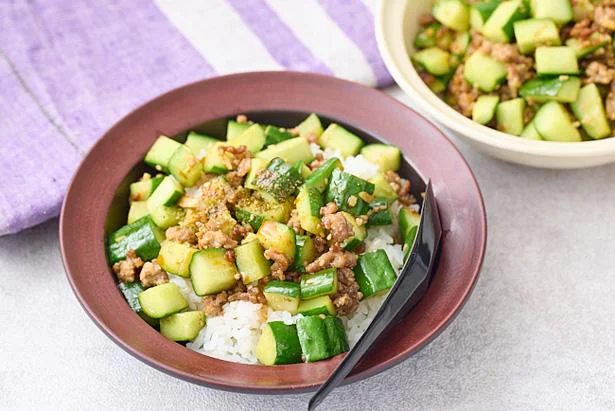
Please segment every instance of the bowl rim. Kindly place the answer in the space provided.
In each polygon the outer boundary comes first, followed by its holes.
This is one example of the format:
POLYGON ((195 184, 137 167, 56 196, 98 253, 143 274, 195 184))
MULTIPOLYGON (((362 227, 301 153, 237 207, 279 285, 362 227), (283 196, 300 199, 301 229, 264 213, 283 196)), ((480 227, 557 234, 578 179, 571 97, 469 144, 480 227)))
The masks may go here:
POLYGON ((540 141, 523 139, 477 123, 459 113, 431 91, 418 74, 408 55, 402 27, 406 19, 406 9, 412 5, 411 0, 391 2, 384 1, 380 3, 375 17, 376 23, 376 38, 380 53, 390 73, 398 85, 416 102, 418 107, 431 117, 462 136, 479 143, 512 152, 556 158, 564 157, 571 158, 585 158, 615 154, 615 137, 589 141, 575 142, 562 142, 540 141), (394 30, 397 34, 401 28, 402 35, 394 35, 394 30))
MULTIPOLYGON (((239 91, 252 87, 254 94, 269 93, 273 101, 247 96, 246 103, 225 103, 231 112, 225 113, 215 109, 199 118, 198 123, 241 112, 263 110, 319 112, 350 124, 381 140, 380 131, 391 125, 365 116, 361 108, 387 111, 402 127, 409 118, 413 124, 406 127, 419 132, 406 138, 407 142, 430 148, 435 155, 441 155, 452 163, 451 167, 438 166, 425 154, 409 156, 411 164, 421 175, 430 170, 435 180, 436 196, 440 195, 441 212, 445 231, 435 279, 427 295, 402 322, 429 329, 416 337, 414 331, 397 327, 390 333, 407 332, 408 341, 404 348, 395 352, 379 353, 385 360, 375 362, 370 358, 358 365, 344 383, 357 381, 379 373, 397 364, 422 348, 445 329, 461 310, 474 288, 485 256, 487 240, 487 221, 483 199, 475 177, 460 152, 442 132, 420 115, 392 97, 371 88, 344 80, 315 74, 288 72, 257 72, 222 76, 189 84, 172 90, 144 104, 121 119, 98 140, 84 157, 72 178, 62 206, 59 228, 60 249, 68 281, 81 306, 98 327, 113 341, 132 356, 165 373, 198 384, 231 391, 272 394, 309 391, 317 388, 341 360, 341 356, 317 363, 272 367, 236 364, 198 354, 164 338, 133 313, 118 292, 106 261, 103 233, 104 221, 117 186, 135 164, 141 161, 144 154, 133 148, 134 153, 118 158, 118 167, 109 167, 105 158, 123 151, 113 143, 124 142, 123 134, 134 128, 135 135, 141 133, 138 128, 146 124, 149 145, 158 134, 163 116, 151 116, 163 107, 172 118, 176 132, 188 130, 193 126, 180 118, 200 113, 192 104, 206 96, 226 96, 231 101, 239 91), (241 382, 211 374, 229 368, 261 378, 293 377, 292 381, 266 386, 241 382), (117 182, 111 189, 90 184, 91 172, 109 172, 110 183, 117 182), (441 180, 445 174, 465 186, 444 190, 441 180), (169 364, 159 356, 169 353, 181 358, 180 363, 169 364), (466 198, 467 210, 458 213, 451 205, 466 198), (471 220, 475 225, 458 229, 462 219, 471 220), (454 271, 458 283, 443 280, 454 271), (454 298, 444 301, 439 295, 450 293, 454 298), (129 331, 117 326, 120 316, 129 331), (94 203, 97 210, 87 209, 82 205, 94 203), (111 314, 112 305, 121 300, 121 304, 111 314), (449 259, 455 256, 465 257, 464 262, 449 259), (435 291, 440 282, 443 290, 438 296, 435 291), (95 274, 104 272, 109 279, 99 278, 95 274), (304 375, 317 377, 312 380, 302 380, 304 375), (281 101, 285 107, 270 108, 281 101), (251 104, 257 104, 253 110, 245 109, 251 104), (94 286, 101 286, 100 292, 94 292, 94 286), (352 100, 352 107, 341 103, 352 100), (162 351, 145 352, 155 348, 162 351), (445 302, 445 311, 439 306, 445 302)), ((399 342, 392 338, 380 343, 397 350, 399 342)))

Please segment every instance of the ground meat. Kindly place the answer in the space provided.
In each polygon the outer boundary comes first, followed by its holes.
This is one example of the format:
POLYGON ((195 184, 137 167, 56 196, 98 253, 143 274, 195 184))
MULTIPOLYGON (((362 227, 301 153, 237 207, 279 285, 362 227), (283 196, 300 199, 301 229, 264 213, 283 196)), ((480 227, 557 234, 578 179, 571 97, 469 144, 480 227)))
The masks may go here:
POLYGON ((241 161, 252 156, 245 145, 242 145, 238 147, 224 145, 218 146, 218 150, 226 165, 230 170, 237 170, 241 161))
POLYGON ((235 254, 234 250, 230 249, 227 249, 225 252, 225 259, 230 262, 233 263, 235 263, 235 254))
POLYGON ((238 282, 235 288, 232 293, 228 297, 228 301, 247 301, 256 304, 266 304, 266 300, 262 291, 261 287, 258 285, 249 285, 246 287, 242 282, 238 282))
POLYGON ((252 232, 252 227, 249 225, 245 225, 237 224, 233 227, 232 232, 232 237, 238 241, 246 237, 248 233, 252 232))
POLYGON ((596 30, 592 26, 592 20, 589 18, 587 18, 575 24, 569 32, 567 36, 575 38, 581 41, 587 40, 596 30))
POLYGON ((300 277, 301 279, 302 274, 301 272, 291 271, 286 273, 285 274, 285 281, 290 281, 298 283, 300 282, 300 277))
POLYGON ((287 256, 273 249, 267 249, 264 253, 265 258, 274 262, 271 267, 272 277, 279 280, 284 280, 285 278, 284 272, 286 271, 292 262, 287 256))
POLYGON ((203 300, 203 310, 208 317, 218 316, 223 314, 223 307, 227 302, 236 301, 247 301, 256 304, 266 304, 266 300, 262 291, 262 287, 264 286, 265 282, 259 282, 258 285, 248 285, 247 287, 240 281, 238 281, 233 289, 221 292, 217 294, 204 297, 203 300))
POLYGON ((197 244, 197 238, 195 232, 191 228, 178 226, 174 226, 167 229, 165 233, 166 239, 172 241, 182 243, 197 244))
POLYGON ((402 178, 395 172, 389 169, 385 175, 386 179, 397 194, 400 202, 405 205, 410 205, 416 202, 414 197, 410 193, 411 186, 410 181, 402 178))
POLYGON ((225 177, 226 181, 232 186, 237 187, 242 185, 244 178, 249 172, 251 168, 251 158, 247 157, 249 158, 244 158, 240 160, 237 166, 237 169, 226 174, 225 177))
POLYGON ((480 93, 477 88, 472 87, 464 78, 464 64, 460 64, 457 68, 449 83, 448 89, 450 97, 453 99, 455 109, 469 118, 472 114, 474 104, 480 95, 480 93))
POLYGON ((346 268, 338 269, 338 291, 333 297, 333 304, 335 305, 338 315, 346 316, 355 312, 358 306, 359 302, 363 297, 362 293, 359 291, 359 287, 355 279, 353 270, 346 268))
POLYGON ((600 62, 596 61, 592 61, 587 67, 585 71, 585 77, 584 81, 588 84, 590 83, 609 84, 614 81, 615 75, 615 68, 610 68, 606 65, 600 62))
POLYGON ((614 82, 612 83, 611 84, 611 89, 607 97, 606 102, 606 112, 609 119, 615 121, 615 82, 614 82))
POLYGON ((491 56, 495 59, 507 65, 507 81, 509 98, 516 98, 518 95, 518 91, 525 82, 534 76, 533 70, 533 61, 531 58, 523 56, 516 45, 506 44, 495 44, 491 46, 491 56))
POLYGON ((316 153, 315 156, 314 160, 309 164, 309 167, 312 171, 318 168, 323 165, 326 160, 324 158, 322 154, 323 153, 316 153))
POLYGON ((334 202, 329 202, 329 203, 325 205, 326 206, 320 208, 320 212, 321 216, 324 216, 336 213, 338 210, 337 204, 334 202))
POLYGON ((293 209, 291 212, 290 218, 287 223, 288 226, 294 230, 296 234, 304 234, 305 230, 301 227, 299 215, 297 209, 293 209))
POLYGON ((203 310, 207 317, 211 317, 218 316, 223 314, 223 305, 228 302, 228 293, 225 291, 215 295, 207 296, 203 298, 203 310))
POLYGON ((137 270, 143 266, 143 261, 136 254, 134 250, 129 250, 126 255, 126 259, 118 262, 114 264, 112 268, 120 282, 131 283, 135 281, 136 277, 137 270))
POLYGON ((197 233, 198 241, 198 245, 200 249, 211 248, 221 248, 231 249, 236 247, 238 243, 233 239, 229 236, 223 232, 219 230, 213 231, 201 231, 197 233))
POLYGON ((600 5, 596 7, 594 14, 594 20, 599 29, 603 31, 611 32, 615 31, 615 2, 611 0, 607 0, 600 5))
POLYGON ((352 268, 356 265, 357 259, 357 255, 351 252, 342 250, 338 245, 334 244, 330 249, 330 250, 323 254, 314 261, 306 266, 306 271, 310 273, 320 271, 324 269, 333 267, 336 268, 352 268))
POLYGON ((140 273, 140 280, 144 287, 148 288, 166 283, 169 281, 168 275, 160 266, 155 259, 150 262, 146 262, 143 267, 140 273))
POLYGON ((313 243, 316 250, 319 255, 323 253, 327 250, 327 242, 324 238, 320 237, 314 237, 313 239, 313 243))
POLYGON ((341 212, 332 214, 328 214, 322 217, 322 224, 330 233, 331 237, 331 241, 335 243, 341 243, 354 235, 353 227, 347 220, 341 212))

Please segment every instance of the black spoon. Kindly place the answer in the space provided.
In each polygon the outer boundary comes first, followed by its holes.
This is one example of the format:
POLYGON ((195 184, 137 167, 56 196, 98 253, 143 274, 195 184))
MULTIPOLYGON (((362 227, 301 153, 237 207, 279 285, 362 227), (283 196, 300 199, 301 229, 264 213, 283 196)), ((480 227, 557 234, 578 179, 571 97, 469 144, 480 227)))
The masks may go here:
POLYGON ((431 181, 428 181, 421 213, 421 217, 417 234, 412 250, 396 282, 372 321, 364 333, 323 385, 319 389, 309 401, 308 411, 314 410, 336 386, 337 387, 363 357, 386 329, 397 320, 403 318, 426 293, 429 285, 442 233, 441 223, 431 181))

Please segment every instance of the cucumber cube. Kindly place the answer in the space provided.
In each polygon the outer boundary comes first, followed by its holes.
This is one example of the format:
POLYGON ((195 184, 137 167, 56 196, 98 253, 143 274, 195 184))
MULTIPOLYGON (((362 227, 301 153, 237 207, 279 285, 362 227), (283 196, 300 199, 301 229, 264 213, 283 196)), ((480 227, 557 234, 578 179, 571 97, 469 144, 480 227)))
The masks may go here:
POLYGON ((489 18, 482 28, 483 35, 493 42, 504 43, 508 43, 512 41, 514 37, 514 23, 525 18, 528 14, 528 8, 524 0, 512 0, 505 1, 500 4, 489 18))
POLYGON ((600 94, 598 87, 592 83, 582 88, 577 99, 571 106, 575 115, 589 136, 594 139, 599 139, 611 136, 612 132, 610 124, 606 115, 604 103, 600 94))
POLYGON ((337 124, 333 123, 328 126, 319 139, 319 143, 322 147, 334 150, 338 150, 344 158, 358 154, 364 143, 362 139, 337 124))
POLYGON ((235 256, 237 267, 241 275, 244 284, 248 284, 254 282, 271 274, 270 263, 264 256, 264 249, 256 239, 239 246, 235 248, 235 256))
POLYGON ((354 269, 355 278, 359 286, 361 293, 367 298, 373 295, 381 293, 391 288, 394 284, 397 278, 396 273, 385 251, 381 249, 375 251, 363 254, 359 258, 357 264, 354 269))
POLYGON ((280 311, 287 311, 294 316, 297 312, 300 301, 300 288, 299 284, 289 281, 269 281, 263 289, 263 293, 269 305, 273 310, 280 311))
POLYGON ((517 44, 521 52, 525 54, 531 53, 539 46, 559 46, 561 43, 559 33, 559 29, 553 21, 548 19, 531 19, 514 22, 514 28, 517 44))
POLYGON ((469 9, 466 3, 461 0, 439 0, 433 8, 433 16, 440 22, 447 27, 459 32, 465 32, 469 30, 469 24, 470 20, 469 9))
POLYGON ((474 86, 478 86, 482 91, 491 92, 498 88, 499 84, 507 77, 507 69, 505 65, 485 54, 481 52, 474 52, 467 61, 464 68, 464 76, 467 81, 474 86))
POLYGON ((570 0, 532 0, 532 13, 535 18, 543 18, 550 19, 560 25, 564 25, 565 24, 573 19, 573 10, 570 0))
POLYGON ((256 357, 261 364, 269 366, 285 364, 292 364, 301 362, 301 354, 302 354, 300 342, 298 336, 296 325, 286 325, 281 320, 267 323, 257 344, 256 351, 256 357))
POLYGON ((146 216, 123 227, 109 235, 108 246, 108 252, 109 262, 113 264, 121 260, 126 259, 126 255, 130 250, 134 250, 137 256, 146 261, 152 260, 158 255, 160 248, 160 243, 164 240, 165 236, 164 232, 154 224, 150 216, 146 216))
POLYGON ((306 119, 297 126, 297 130, 300 137, 306 138, 310 136, 320 137, 323 132, 323 128, 320 120, 315 113, 311 113, 306 119))
POLYGON ((190 266, 190 274, 193 288, 196 294, 200 296, 215 294, 234 287, 236 283, 237 268, 234 263, 228 260, 226 256, 226 250, 222 248, 209 248, 200 251, 194 254, 190 266))
POLYGON ((526 82, 520 89, 519 94, 528 100, 532 100, 537 102, 556 101, 564 103, 571 103, 577 100, 581 86, 581 81, 578 77, 563 78, 547 79, 533 79, 526 82))
POLYGON ((471 5, 470 16, 470 22, 472 30, 480 31, 483 27, 486 22, 493 13, 497 8, 501 2, 501 0, 488 0, 490 1, 479 2, 471 5))
POLYGON ((157 261, 161 268, 170 273, 183 277, 190 277, 190 264, 193 256, 198 250, 185 243, 179 243, 166 240, 161 245, 160 253, 157 258, 157 261))
POLYGON ((575 51, 571 47, 565 46, 561 46, 557 47, 538 47, 535 54, 536 68, 538 75, 575 75, 579 73, 579 66, 575 51))
POLYGON ((495 115, 497 106, 498 106, 500 99, 498 96, 490 96, 480 96, 476 102, 473 108, 473 113, 472 117, 474 121, 484 125, 489 123, 495 115))
POLYGON ((532 140, 540 141, 543 139, 542 138, 536 129, 532 120, 525 128, 520 136, 520 137, 525 139, 532 140))
POLYGON ((188 307, 188 303, 178 287, 175 283, 166 283, 148 289, 139 294, 138 298, 142 308, 147 315, 153 318, 163 318, 183 310, 188 307))
POLYGON ((192 131, 188 135, 185 144, 194 154, 197 158, 201 158, 205 157, 207 149, 219 141, 217 139, 192 131))
POLYGON ((450 60, 450 54, 447 52, 437 47, 432 47, 416 52, 413 56, 414 61, 421 66, 431 74, 438 76, 445 75, 451 71, 450 60))
POLYGON ((526 105, 524 98, 519 98, 511 100, 499 104, 497 108, 496 118, 497 120, 497 127, 500 131, 517 136, 518 136, 523 132, 524 126, 524 113, 526 105))
POLYGON ((160 320, 160 333, 167 338, 173 341, 190 341, 196 338, 200 331, 205 325, 206 320, 205 313, 201 311, 190 311, 188 312, 177 313, 160 320))
POLYGON ((578 129, 574 126, 569 114, 563 105, 557 102, 552 101, 543 105, 537 113, 533 121, 535 127, 544 140, 550 141, 571 142, 583 141, 581 135, 578 129))

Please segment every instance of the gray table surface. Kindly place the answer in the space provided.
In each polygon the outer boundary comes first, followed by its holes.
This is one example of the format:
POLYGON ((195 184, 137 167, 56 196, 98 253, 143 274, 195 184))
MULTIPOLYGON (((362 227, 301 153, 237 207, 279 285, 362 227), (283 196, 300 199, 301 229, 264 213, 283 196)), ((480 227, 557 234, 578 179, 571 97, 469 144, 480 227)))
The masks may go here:
MULTIPOLYGON (((615 188, 615 166, 577 171, 554 171, 525 168, 491 159, 458 144, 476 175, 485 197, 489 223, 488 251, 477 287, 461 314, 438 338, 416 355, 396 367, 364 381, 337 389, 322 407, 333 410, 452 409, 615 409, 615 241, 615 188)), ((309 395, 259 396, 223 392, 197 386, 164 375, 128 355, 102 334, 79 306, 65 278, 58 247, 57 219, 17 235, 0 238, 0 409, 197 409, 262 410, 304 409, 309 395)), ((407 102, 395 87, 388 92, 407 102)))

